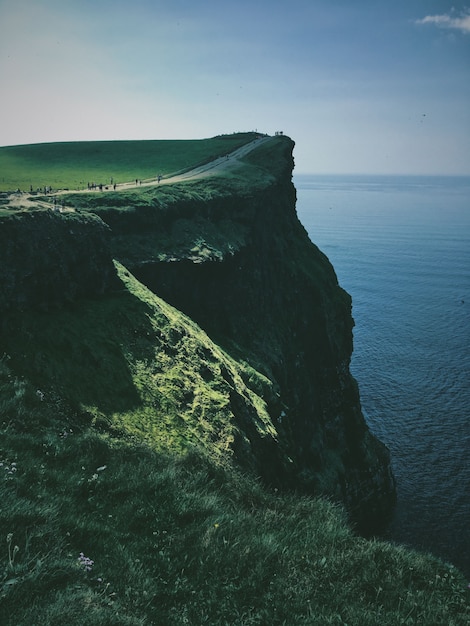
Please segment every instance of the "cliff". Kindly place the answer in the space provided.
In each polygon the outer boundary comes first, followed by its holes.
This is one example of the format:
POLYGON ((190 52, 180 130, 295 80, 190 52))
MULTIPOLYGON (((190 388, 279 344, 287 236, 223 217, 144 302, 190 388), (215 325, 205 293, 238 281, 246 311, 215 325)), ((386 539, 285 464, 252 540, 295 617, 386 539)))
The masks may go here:
MULTIPOLYGON (((273 177, 234 204, 232 197, 214 207, 204 203, 193 205, 192 219, 197 219, 199 232, 206 233, 189 250, 170 260, 126 259, 132 272, 156 293, 195 320, 213 338, 238 360, 243 359, 275 384, 275 397, 265 397, 271 419, 292 463, 287 469, 272 454, 262 471, 268 478, 309 493, 323 493, 344 502, 355 520, 363 528, 376 523, 391 507, 394 489, 387 450, 369 431, 362 415, 357 385, 349 370, 352 347, 351 298, 339 285, 333 268, 326 257, 310 240, 295 212, 296 194, 291 180, 293 143, 284 136, 268 149, 264 148, 250 155, 250 165, 264 167, 273 177), (227 247, 210 234, 224 232, 239 234, 236 242, 227 247)), ((180 242, 187 218, 175 218, 167 227, 176 243, 180 242)))
MULTIPOLYGON (((357 385, 349 370, 353 325, 350 296, 341 289, 330 262, 310 240, 295 214, 296 193, 291 179, 293 142, 285 136, 267 140, 224 172, 167 187, 156 187, 122 194, 70 195, 65 201, 81 210, 67 215, 39 212, 15 216, 2 224, 0 291, 7 320, 18 310, 49 310, 88 298, 113 299, 113 313, 105 322, 111 334, 115 319, 119 290, 146 301, 132 321, 135 333, 144 337, 146 356, 141 355, 142 346, 120 338, 131 373, 120 385, 136 388, 136 399, 119 403, 116 397, 107 405, 97 392, 83 395, 83 405, 97 406, 107 418, 142 403, 143 392, 134 375, 141 363, 157 363, 150 378, 160 380, 149 393, 154 398, 146 404, 146 418, 133 419, 137 429, 164 432, 162 416, 166 404, 155 396, 168 394, 169 414, 183 416, 185 423, 176 430, 198 431, 196 439, 210 446, 210 441, 275 487, 328 496, 345 504, 355 522, 363 529, 375 526, 392 509, 395 491, 388 451, 370 432, 362 415, 357 385), (111 257, 123 263, 118 284, 111 257), (158 297, 145 296, 131 275, 158 297), (168 360, 181 361, 175 370, 162 368, 168 360), (210 398, 210 410, 201 410, 202 398, 210 398), (215 414, 213 392, 217 390, 218 408, 215 414)), ((81 374, 85 379, 108 376, 92 361, 91 371, 81 374)), ((13 343, 4 337, 5 351, 14 352, 13 343)), ((74 399, 79 401, 80 389, 74 389, 74 399)), ((46 355, 48 348, 45 342, 40 348, 46 355)), ((18 357, 17 367, 27 367, 18 357)), ((55 314, 41 323, 50 324, 55 314)), ((67 377, 62 375, 63 394, 67 377)))
POLYGON ((73 213, 61 214, 53 211, 35 210, 13 213, 2 218, 0 224, 0 314, 3 320, 8 313, 16 314, 31 308, 43 310, 73 302, 79 298, 100 296, 110 289, 115 275, 109 246, 108 227, 96 216, 73 213))

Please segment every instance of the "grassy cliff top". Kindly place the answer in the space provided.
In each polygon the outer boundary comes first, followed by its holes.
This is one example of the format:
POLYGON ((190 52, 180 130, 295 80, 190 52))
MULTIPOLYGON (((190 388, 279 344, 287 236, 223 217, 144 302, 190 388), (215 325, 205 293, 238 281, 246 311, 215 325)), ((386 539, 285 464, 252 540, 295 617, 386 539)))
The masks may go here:
POLYGON ((282 174, 290 175, 293 166, 292 151, 294 144, 290 138, 283 136, 272 137, 253 133, 243 133, 202 140, 119 142, 85 142, 73 144, 41 144, 0 149, 0 218, 22 210, 63 208, 67 210, 89 210, 100 214, 111 209, 120 211, 142 207, 165 207, 188 201, 205 202, 229 195, 243 196, 270 185, 282 174))
POLYGON ((128 182, 137 179, 147 179, 159 175, 166 176, 172 173, 183 171, 222 156, 251 141, 257 137, 259 133, 235 133, 202 140, 166 140, 110 141, 51 143, 0 147, 0 191, 10 191, 18 189, 26 192, 50 186, 54 189, 68 189, 72 190, 86 188, 88 183, 104 184, 128 182))

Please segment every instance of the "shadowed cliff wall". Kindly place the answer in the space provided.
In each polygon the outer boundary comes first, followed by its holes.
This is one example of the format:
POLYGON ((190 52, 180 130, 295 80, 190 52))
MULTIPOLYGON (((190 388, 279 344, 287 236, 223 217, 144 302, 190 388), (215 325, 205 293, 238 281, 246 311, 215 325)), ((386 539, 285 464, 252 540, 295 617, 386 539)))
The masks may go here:
MULTIPOLYGON (((326 257, 309 239, 295 212, 296 192, 291 180, 293 143, 287 140, 280 144, 275 182, 246 196, 236 202, 233 197, 216 209, 203 204, 192 204, 192 215, 205 233, 222 221, 232 221, 232 231, 245 233, 237 248, 217 253, 209 238, 205 242, 205 253, 198 257, 193 254, 161 262, 144 259, 130 264, 133 273, 156 293, 191 317, 236 358, 246 360, 274 382, 277 390, 276 398, 266 398, 273 421, 292 460, 290 470, 278 478, 280 484, 311 493, 325 493, 345 503, 357 523, 364 529, 377 523, 394 505, 394 486, 388 450, 370 433, 362 414, 357 385, 349 370, 352 346, 351 298, 339 285, 333 268, 326 257)), ((176 212, 170 229, 176 240, 183 223, 176 212)))
POLYGON ((45 310, 72 302, 81 297, 94 297, 102 295, 112 286, 116 274, 109 248, 109 229, 97 216, 72 213, 62 214, 51 211, 38 210, 21 212, 2 219, 0 225, 0 314, 4 315, 32 308, 45 310))

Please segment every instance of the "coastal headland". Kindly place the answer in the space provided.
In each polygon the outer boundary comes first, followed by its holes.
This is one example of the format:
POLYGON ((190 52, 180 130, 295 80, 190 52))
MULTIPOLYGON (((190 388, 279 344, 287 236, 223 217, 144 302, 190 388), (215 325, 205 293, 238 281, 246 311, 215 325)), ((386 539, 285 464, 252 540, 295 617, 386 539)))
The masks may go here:
POLYGON ((42 606, 44 625, 65 616, 70 624, 79 623, 80 605, 87 604, 96 624, 199 623, 238 623, 463 624, 469 612, 462 576, 450 565, 395 545, 363 538, 378 533, 394 510, 395 488, 389 452, 371 433, 362 414, 358 387, 349 369, 353 346, 351 298, 341 287, 327 257, 311 242, 296 213, 296 192, 292 181, 294 141, 282 134, 239 133, 196 142, 154 142, 152 160, 139 169, 132 156, 137 148, 124 141, 116 145, 49 145, 49 151, 69 155, 41 187, 26 180, 39 171, 46 145, 0 154, 0 158, 34 163, 0 199, 0 405, 3 409, 0 460, 3 469, 1 527, 8 541, 0 609, 5 624, 24 624, 42 606), (87 170, 85 154, 104 152, 108 159, 87 170))

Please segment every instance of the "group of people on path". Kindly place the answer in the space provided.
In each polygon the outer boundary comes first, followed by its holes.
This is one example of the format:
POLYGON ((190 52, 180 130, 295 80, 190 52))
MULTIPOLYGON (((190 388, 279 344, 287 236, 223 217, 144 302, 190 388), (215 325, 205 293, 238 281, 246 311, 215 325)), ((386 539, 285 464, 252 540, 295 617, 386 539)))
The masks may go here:
MULTIPOLYGON (((110 184, 97 183, 93 182, 87 182, 87 188, 89 191, 98 189, 100 191, 109 190, 111 186, 113 190, 117 190, 117 184, 112 177, 110 180, 110 184)), ((142 180, 135 178, 135 185, 138 186, 142 185, 142 180)), ((162 175, 159 174, 155 176, 157 181, 159 184, 162 178, 162 175)), ((121 185, 125 185, 125 183, 121 183, 121 185)))
MULTIPOLYGON (((96 184, 98 183, 92 182, 93 183, 88 182, 87 185, 88 190, 94 190, 99 189, 101 192, 103 189, 108 190, 109 186, 102 183, 96 184)), ((113 188, 113 190, 116 190, 117 186, 118 185, 114 182, 112 177, 111 180, 110 184, 113 188)))
MULTIPOLYGON (((37 195, 38 194, 42 194, 46 195, 52 193, 52 187, 50 186, 46 186, 42 187, 38 187, 36 190, 37 195)), ((30 185, 30 193, 34 193, 33 187, 34 186, 30 185)), ((17 193, 21 191, 18 188, 17 193)))

